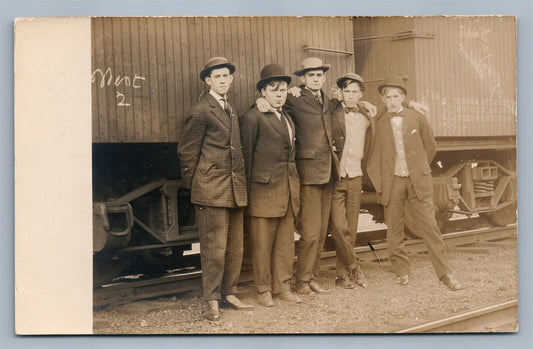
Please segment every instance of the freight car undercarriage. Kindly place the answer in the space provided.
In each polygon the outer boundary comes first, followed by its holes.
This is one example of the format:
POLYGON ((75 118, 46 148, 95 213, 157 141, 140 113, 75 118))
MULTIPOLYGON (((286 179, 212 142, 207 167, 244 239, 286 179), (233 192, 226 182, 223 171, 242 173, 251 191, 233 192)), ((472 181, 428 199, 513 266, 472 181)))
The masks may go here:
MULTIPOLYGON (((135 261, 158 268, 179 268, 182 255, 198 239, 193 207, 190 201, 189 191, 185 189, 180 179, 160 179, 151 181, 132 190, 121 188, 117 192, 124 194, 113 199, 113 184, 95 187, 95 198, 103 197, 99 193, 105 192, 108 198, 100 201, 96 200, 93 205, 94 286, 98 286, 110 280, 135 261)), ((439 151, 433 165, 434 200, 437 220, 441 229, 454 213, 469 215, 478 214, 494 225, 503 226, 516 221, 516 149, 488 149, 439 151)), ((135 166, 142 166, 148 161, 152 167, 159 168, 160 164, 148 160, 150 152, 145 149, 159 145, 126 145, 96 145, 104 156, 95 161, 94 166, 106 166, 106 174, 117 173, 133 164, 117 161, 118 153, 129 154, 125 162, 135 161, 135 166), (107 157, 109 161, 101 161, 107 157)), ((383 222, 382 208, 376 203, 376 194, 367 186, 363 195, 361 209, 372 214, 376 222, 383 222)), ((171 149, 175 149, 175 144, 160 145, 166 154, 172 154, 169 159, 158 159, 179 164, 171 149)), ((116 179, 116 183, 128 183, 139 182, 139 178, 128 178, 129 171, 125 171, 116 179)), ((412 226, 407 213, 406 218, 407 229, 412 226)), ((179 174, 179 166, 171 169, 179 174)), ((95 174, 101 173, 97 167, 95 174)), ((140 171, 134 171, 136 177, 140 171)), ((94 178, 96 183, 101 178, 94 178)), ((146 181, 150 176, 141 179, 146 181)))

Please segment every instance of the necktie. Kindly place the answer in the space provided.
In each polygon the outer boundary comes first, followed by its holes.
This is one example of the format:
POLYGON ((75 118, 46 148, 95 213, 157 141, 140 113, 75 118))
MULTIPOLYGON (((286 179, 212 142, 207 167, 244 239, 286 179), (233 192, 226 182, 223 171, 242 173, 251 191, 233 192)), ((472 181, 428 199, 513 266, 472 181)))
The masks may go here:
POLYGON ((323 103, 320 91, 318 91, 315 95, 319 103, 320 104, 322 105, 323 103))
POLYGON ((389 111, 388 116, 389 118, 398 117, 403 117, 403 113, 402 112, 398 113, 390 113, 389 111))
POLYGON ((279 117, 280 121, 283 125, 283 126, 287 131, 290 140, 291 146, 292 144, 292 130, 290 129, 290 125, 288 121, 282 111, 281 108, 280 109, 276 109, 277 114, 279 117))
POLYGON ((231 117, 232 115, 232 111, 231 107, 225 98, 223 98, 222 101, 224 102, 224 106, 223 108, 228 116, 231 117))
POLYGON ((357 113, 359 110, 359 109, 357 106, 352 108, 348 107, 345 107, 344 110, 346 114, 350 113, 351 112, 357 113))

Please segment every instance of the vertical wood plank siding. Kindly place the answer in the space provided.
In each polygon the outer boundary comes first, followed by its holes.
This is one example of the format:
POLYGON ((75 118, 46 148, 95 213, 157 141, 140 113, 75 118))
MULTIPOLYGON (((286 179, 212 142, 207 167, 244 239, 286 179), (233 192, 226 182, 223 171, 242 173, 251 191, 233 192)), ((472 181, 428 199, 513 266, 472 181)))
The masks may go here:
MULTIPOLYGON (((432 16, 430 17, 357 17, 354 21, 354 34, 355 38, 393 34, 406 30, 413 30, 418 35, 434 34, 434 39, 416 38, 397 40, 386 38, 358 41, 353 42, 356 54, 355 65, 356 69, 366 80, 379 80, 392 73, 407 77, 408 98, 427 103, 431 110, 431 123, 436 135, 440 137, 455 136, 463 137, 516 135, 516 118, 515 114, 516 98, 516 23, 514 17, 454 17, 432 16)), ((374 103, 380 103, 377 88, 379 81, 369 83, 365 98, 374 103)))
POLYGON ((230 97, 239 112, 243 113, 250 107, 258 96, 255 86, 260 76, 260 70, 265 64, 280 63, 293 78, 293 84, 298 84, 297 77, 292 74, 304 57, 316 56, 333 66, 327 76, 325 90, 331 94, 337 77, 347 71, 353 71, 355 57, 337 53, 303 50, 303 45, 343 51, 353 51, 352 38, 353 23, 351 17, 198 17, 136 18, 122 17, 118 18, 93 18, 92 23, 92 51, 93 143, 106 143, 178 142, 183 128, 184 116, 189 109, 207 89, 199 78, 199 73, 203 68, 207 59, 213 56, 225 56, 237 66, 234 83, 230 91, 230 97))

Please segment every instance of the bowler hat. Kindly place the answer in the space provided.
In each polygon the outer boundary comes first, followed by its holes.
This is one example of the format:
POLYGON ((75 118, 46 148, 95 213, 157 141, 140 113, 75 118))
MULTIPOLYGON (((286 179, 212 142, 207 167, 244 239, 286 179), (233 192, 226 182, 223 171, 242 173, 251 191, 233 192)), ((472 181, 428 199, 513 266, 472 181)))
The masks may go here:
POLYGON ((382 90, 386 87, 395 87, 401 89, 405 95, 407 94, 407 90, 405 86, 403 78, 397 75, 391 75, 384 79, 384 80, 382 84, 378 86, 378 91, 381 95, 382 94, 382 90))
POLYGON ((300 69, 295 71, 294 73, 297 77, 298 76, 304 75, 307 71, 314 70, 322 70, 323 72, 327 72, 330 68, 330 64, 323 64, 322 60, 320 58, 314 57, 310 57, 303 60, 302 60, 300 69))
POLYGON ((233 74, 235 70, 235 67, 227 58, 223 57, 213 57, 209 59, 204 68, 200 73, 200 79, 205 82, 205 79, 210 73, 213 69, 216 69, 226 67, 230 70, 230 74, 233 74))
POLYGON ((259 92, 270 80, 282 80, 290 84, 291 80, 292 80, 290 76, 286 75, 284 69, 278 64, 270 64, 263 67, 261 71, 261 79, 256 86, 259 92))
POLYGON ((346 80, 353 80, 358 82, 362 91, 366 90, 366 86, 363 81, 362 77, 357 74, 353 73, 345 73, 345 74, 338 78, 336 83, 338 87, 342 89, 343 85, 346 80))

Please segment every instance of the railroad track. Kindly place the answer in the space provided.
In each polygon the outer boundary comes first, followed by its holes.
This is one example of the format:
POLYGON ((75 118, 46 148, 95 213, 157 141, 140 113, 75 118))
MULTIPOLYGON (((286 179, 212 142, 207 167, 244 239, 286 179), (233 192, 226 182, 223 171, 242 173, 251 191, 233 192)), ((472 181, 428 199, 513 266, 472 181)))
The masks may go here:
MULTIPOLYGON (((100 287, 93 292, 93 307, 100 307, 108 305, 115 305, 128 303, 133 301, 190 291, 201 287, 201 271, 193 269, 187 272, 176 273, 155 278, 134 280, 122 279, 117 282, 100 287)), ((516 223, 505 227, 485 227, 464 231, 447 233, 442 235, 448 247, 460 246, 480 242, 493 241, 512 237, 516 237, 517 231, 516 223)), ((387 259, 387 247, 386 240, 375 240, 373 245, 375 252, 368 246, 357 246, 355 251, 362 262, 369 262, 387 259)), ((419 239, 406 240, 405 244, 408 252, 415 253, 424 252, 426 249, 423 240, 419 239)), ((324 251, 321 256, 321 268, 328 268, 335 265, 335 251, 324 251)), ((251 269, 243 267, 240 282, 248 282, 252 280, 251 269)), ((382 236, 384 232, 378 231, 376 236, 382 236)))
MULTIPOLYGON (((482 332, 512 332, 513 328, 498 329, 507 325, 508 327, 511 322, 515 327, 518 322, 518 299, 511 299, 484 307, 459 313, 443 318, 400 330, 394 333, 435 333, 482 332)), ((517 326, 513 329, 517 331, 517 326)))

